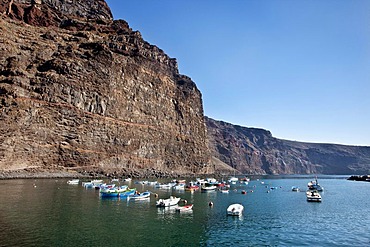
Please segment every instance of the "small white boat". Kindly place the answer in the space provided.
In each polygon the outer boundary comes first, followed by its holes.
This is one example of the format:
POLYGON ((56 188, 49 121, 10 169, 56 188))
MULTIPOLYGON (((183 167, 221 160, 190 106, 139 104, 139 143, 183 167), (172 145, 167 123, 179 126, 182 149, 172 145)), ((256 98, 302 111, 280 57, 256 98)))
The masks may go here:
POLYGON ((97 185, 99 188, 102 183, 103 185, 103 180, 93 180, 89 182, 82 182, 82 186, 84 186, 86 188, 95 188, 97 185))
POLYGON ((157 201, 156 202, 156 206, 159 207, 166 207, 173 206, 177 205, 181 198, 176 197, 172 196, 169 197, 171 198, 165 199, 160 199, 157 201))
POLYGON ((173 186, 173 189, 176 190, 185 190, 185 184, 181 183, 179 184, 177 184, 173 186))
POLYGON ((128 196, 128 199, 131 200, 143 200, 150 199, 150 197, 151 193, 148 191, 141 193, 137 193, 133 195, 128 196))
POLYGON ((82 186, 86 188, 93 188, 93 183, 91 182, 82 182, 82 186))
POLYGON ((161 183, 157 183, 155 186, 155 188, 164 189, 170 189, 176 184, 171 183, 167 183, 165 184, 161 183))
POLYGON ((317 190, 310 190, 306 192, 307 201, 310 202, 320 202, 322 201, 322 197, 321 196, 317 190))
POLYGON ((239 179, 236 177, 232 177, 227 181, 231 184, 236 184, 237 183, 239 179))
POLYGON ((217 188, 217 186, 209 183, 204 183, 206 184, 202 184, 201 187, 201 191, 205 192, 206 191, 215 191, 217 188))
POLYGON ((234 216, 238 216, 242 215, 244 209, 243 205, 239 204, 231 204, 227 209, 227 215, 234 216))
POLYGON ((193 204, 187 204, 189 205, 179 206, 176 208, 176 211, 180 212, 184 212, 191 211, 193 207, 193 204))
POLYGON ((229 190, 227 189, 221 189, 220 192, 223 193, 229 193, 229 190))
POLYGON ((300 190, 301 189, 297 186, 292 186, 291 190, 295 192, 299 192, 300 190))
POLYGON ((73 179, 66 182, 68 183, 66 184, 77 185, 79 184, 79 179, 73 179))
POLYGON ((147 184, 147 185, 154 186, 159 182, 155 181, 149 181, 147 184))

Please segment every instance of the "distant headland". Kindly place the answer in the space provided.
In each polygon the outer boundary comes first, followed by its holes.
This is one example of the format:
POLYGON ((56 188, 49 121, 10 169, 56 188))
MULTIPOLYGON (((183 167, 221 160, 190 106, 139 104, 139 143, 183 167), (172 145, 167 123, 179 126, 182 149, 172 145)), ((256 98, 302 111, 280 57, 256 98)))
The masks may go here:
POLYGON ((350 177, 346 180, 361 181, 370 182, 370 175, 354 176, 354 175, 350 177))

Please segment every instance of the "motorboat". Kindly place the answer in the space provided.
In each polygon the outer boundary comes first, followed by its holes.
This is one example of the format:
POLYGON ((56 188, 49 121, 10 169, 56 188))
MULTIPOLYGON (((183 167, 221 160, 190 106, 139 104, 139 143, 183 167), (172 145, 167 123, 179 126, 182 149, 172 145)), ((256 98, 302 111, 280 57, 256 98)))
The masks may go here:
POLYGON ((93 180, 89 182, 82 182, 82 186, 84 186, 86 188, 94 188, 96 187, 101 188, 99 187, 103 184, 103 180, 93 180))
POLYGON ((177 205, 181 198, 172 196, 169 197, 171 198, 165 199, 160 199, 157 201, 156 202, 156 206, 159 207, 166 207, 173 206, 177 205))
POLYGON ((236 177, 232 177, 227 181, 231 184, 235 184, 234 185, 238 182, 239 179, 236 177))
POLYGON ((104 188, 100 190, 100 195, 103 197, 117 197, 119 196, 119 192, 117 188, 104 188))
POLYGON ((179 183, 175 185, 172 187, 174 190, 185 190, 185 184, 183 183, 179 183))
POLYGON ((105 187, 100 190, 100 195, 103 197, 124 197, 134 195, 136 191, 136 188, 131 188, 133 189, 128 188, 128 186, 124 185, 123 186, 117 187, 105 187))
POLYGON ((244 208, 243 205, 239 204, 231 204, 227 209, 227 215, 234 216, 241 216, 243 212, 244 208))
POLYGON ((308 185, 308 190, 316 190, 320 192, 324 190, 324 189, 318 182, 317 177, 316 179, 309 182, 308 185))
POLYGON ((321 196, 317 190, 308 190, 306 193, 307 201, 310 202, 320 202, 322 201, 322 197, 321 196))
POLYGON ((291 190, 295 192, 299 192, 300 190, 301 189, 297 186, 292 186, 291 190))
POLYGON ((75 185, 78 185, 79 183, 79 179, 71 179, 73 180, 69 180, 68 179, 67 184, 75 185))
POLYGON ((184 212, 191 211, 193 207, 193 204, 189 204, 182 206, 178 206, 176 209, 177 212, 184 212))
POLYGON ((150 197, 151 193, 148 191, 141 193, 138 192, 133 195, 129 195, 128 198, 130 200, 143 200, 150 199, 150 197))
POLYGON ((215 191, 217 188, 217 186, 209 183, 205 183, 201 185, 201 191, 205 192, 210 191, 215 191))
POLYGON ((131 188, 133 189, 128 188, 127 189, 121 190, 119 190, 119 196, 122 197, 126 197, 134 195, 136 192, 136 188, 131 188))
POLYGON ((161 183, 157 183, 155 186, 155 188, 164 189, 170 189, 175 185, 177 184, 173 183, 167 183, 165 184, 161 183))
POLYGON ((185 190, 188 191, 195 191, 199 189, 199 186, 195 184, 192 182, 189 183, 189 184, 185 186, 185 190))

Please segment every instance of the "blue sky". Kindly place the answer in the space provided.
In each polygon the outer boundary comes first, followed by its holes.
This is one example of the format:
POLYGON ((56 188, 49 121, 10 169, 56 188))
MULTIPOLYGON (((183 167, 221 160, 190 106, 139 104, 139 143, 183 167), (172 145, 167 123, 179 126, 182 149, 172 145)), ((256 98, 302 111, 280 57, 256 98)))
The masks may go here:
POLYGON ((333 143, 370 146, 370 1, 366 0, 188 0, 145 0, 129 1, 107 0, 115 19, 125 19, 133 30, 139 30, 145 40, 164 50, 169 56, 177 59, 180 73, 191 77, 202 93, 205 115, 215 119, 248 127, 267 128, 276 138, 310 142, 333 143))

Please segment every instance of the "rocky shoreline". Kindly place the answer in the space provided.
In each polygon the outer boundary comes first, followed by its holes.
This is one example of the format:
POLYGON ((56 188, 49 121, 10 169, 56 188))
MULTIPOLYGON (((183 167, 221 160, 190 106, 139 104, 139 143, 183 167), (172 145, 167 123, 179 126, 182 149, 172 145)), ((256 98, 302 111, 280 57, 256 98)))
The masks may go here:
MULTIPOLYGON (((109 179, 114 178, 132 178, 136 179, 149 178, 166 178, 193 177, 198 174, 179 174, 175 172, 171 172, 157 171, 153 169, 139 170, 132 170, 126 169, 110 171, 105 171, 100 169, 90 170, 85 170, 81 168, 77 169, 52 169, 30 168, 25 169, 11 170, 6 170, 0 171, 0 180, 9 179, 25 179, 66 178, 89 178, 93 179, 100 178, 105 178, 109 179)), ((203 177, 206 174, 202 174, 203 177)), ((217 174, 212 174, 213 176, 217 174)))
POLYGON ((357 181, 361 181, 370 182, 370 175, 365 175, 361 176, 352 176, 347 179, 348 180, 357 181))

